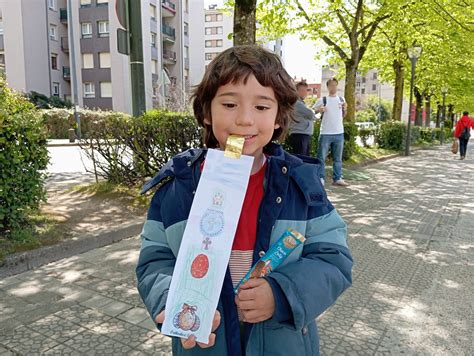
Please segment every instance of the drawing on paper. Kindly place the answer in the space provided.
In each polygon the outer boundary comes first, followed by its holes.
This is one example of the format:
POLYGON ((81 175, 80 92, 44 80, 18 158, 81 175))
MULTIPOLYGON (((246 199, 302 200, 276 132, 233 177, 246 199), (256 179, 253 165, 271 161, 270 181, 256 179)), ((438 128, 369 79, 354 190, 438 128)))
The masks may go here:
POLYGON ((196 256, 191 265, 191 275, 195 278, 199 279, 205 277, 209 269, 209 260, 206 254, 198 254, 200 255, 196 256))
POLYGON ((183 303, 182 310, 175 315, 173 322, 174 327, 178 328, 184 331, 190 331, 194 332, 198 330, 200 326, 200 319, 196 313, 197 309, 197 306, 192 306, 186 303, 183 303))

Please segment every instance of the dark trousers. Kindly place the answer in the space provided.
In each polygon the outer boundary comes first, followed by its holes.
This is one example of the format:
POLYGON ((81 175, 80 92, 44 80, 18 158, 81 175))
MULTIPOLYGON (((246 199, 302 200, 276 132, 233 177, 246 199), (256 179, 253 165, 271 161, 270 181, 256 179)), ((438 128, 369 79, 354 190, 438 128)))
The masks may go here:
POLYGON ((465 139, 461 138, 459 138, 460 154, 461 157, 465 157, 467 152, 467 146, 469 139, 470 138, 465 139))
POLYGON ((291 149, 291 153, 303 155, 308 156, 310 155, 311 139, 312 135, 300 134, 291 134, 288 139, 288 143, 289 143, 291 149))

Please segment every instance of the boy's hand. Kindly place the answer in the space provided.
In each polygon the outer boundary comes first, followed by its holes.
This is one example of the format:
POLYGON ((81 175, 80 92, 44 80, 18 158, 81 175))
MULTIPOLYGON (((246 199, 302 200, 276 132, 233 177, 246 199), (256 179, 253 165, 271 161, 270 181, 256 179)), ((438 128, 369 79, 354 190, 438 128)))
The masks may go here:
MULTIPOLYGON (((207 344, 199 342, 196 342, 196 339, 194 335, 192 335, 186 339, 181 338, 181 343, 184 349, 192 349, 197 345, 202 348, 209 348, 214 346, 215 342, 216 334, 213 332, 219 327, 221 320, 221 316, 219 311, 216 311, 214 316, 212 328, 212 332, 209 337, 209 340, 207 344)), ((165 311, 163 311, 156 316, 155 322, 161 324, 164 322, 165 316, 165 311)))
POLYGON ((317 111, 317 112, 322 113, 326 112, 326 107, 324 106, 322 106, 318 108, 317 111))
POLYGON ((256 323, 270 319, 273 315, 275 311, 275 302, 272 289, 269 283, 264 278, 259 278, 255 279, 251 279, 241 286, 235 299, 235 302, 242 314, 245 322, 252 323, 256 323))

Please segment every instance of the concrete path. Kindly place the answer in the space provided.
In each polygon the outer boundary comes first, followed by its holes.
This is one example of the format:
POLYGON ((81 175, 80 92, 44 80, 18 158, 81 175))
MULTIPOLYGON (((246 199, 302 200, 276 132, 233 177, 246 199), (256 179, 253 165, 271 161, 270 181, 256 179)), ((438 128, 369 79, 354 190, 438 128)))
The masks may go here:
MULTIPOLYGON (((361 181, 353 181, 349 188, 328 188, 330 198, 349 224, 350 236, 349 241, 355 261, 353 286, 327 311, 319 318, 322 355, 471 355, 474 349, 472 338, 473 323, 474 277, 473 239, 474 233, 474 159, 459 161, 445 146, 431 151, 419 151, 411 158, 399 157, 364 169, 361 181)), ((0 280, 0 355, 67 354, 170 355, 170 341, 155 331, 136 291, 134 271, 139 249, 139 238, 133 238, 50 264, 35 270, 0 280)))

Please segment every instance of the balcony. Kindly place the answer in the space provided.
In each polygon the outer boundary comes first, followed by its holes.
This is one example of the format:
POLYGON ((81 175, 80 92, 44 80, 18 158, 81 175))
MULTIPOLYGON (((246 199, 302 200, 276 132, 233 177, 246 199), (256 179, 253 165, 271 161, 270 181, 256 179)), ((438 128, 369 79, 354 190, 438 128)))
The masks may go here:
POLYGON ((176 38, 175 33, 175 29, 172 27, 163 24, 162 27, 162 32, 164 36, 163 38, 164 40, 169 42, 174 43, 176 38))
POLYGON ((177 57, 176 52, 164 49, 163 52, 163 57, 164 61, 168 63, 169 64, 175 64, 177 59, 177 57))
POLYGON ((67 81, 70 81, 70 67, 64 67, 63 65, 63 79, 67 81))
POLYGON ((170 17, 175 16, 176 12, 176 4, 169 0, 162 0, 162 7, 165 11, 162 12, 162 16, 165 17, 170 17))
POLYGON ((64 24, 67 24, 68 20, 68 13, 66 8, 61 8, 60 11, 60 22, 64 24))
POLYGON ((68 53, 69 51, 69 46, 68 37, 64 36, 65 37, 61 37, 61 48, 63 52, 68 53))

